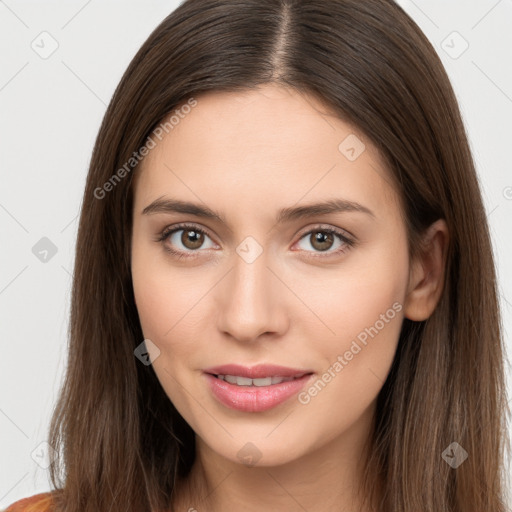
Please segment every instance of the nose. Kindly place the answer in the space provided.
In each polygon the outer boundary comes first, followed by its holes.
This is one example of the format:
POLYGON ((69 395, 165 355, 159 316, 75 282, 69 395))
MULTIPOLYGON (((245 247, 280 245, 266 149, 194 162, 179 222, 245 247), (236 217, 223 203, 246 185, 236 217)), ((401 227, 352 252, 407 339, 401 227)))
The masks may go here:
POLYGON ((281 336, 288 327, 288 316, 286 312, 286 288, 270 268, 271 264, 264 251, 255 261, 249 263, 235 253, 232 268, 218 289, 218 329, 225 334, 245 343, 258 340, 262 334, 281 336))

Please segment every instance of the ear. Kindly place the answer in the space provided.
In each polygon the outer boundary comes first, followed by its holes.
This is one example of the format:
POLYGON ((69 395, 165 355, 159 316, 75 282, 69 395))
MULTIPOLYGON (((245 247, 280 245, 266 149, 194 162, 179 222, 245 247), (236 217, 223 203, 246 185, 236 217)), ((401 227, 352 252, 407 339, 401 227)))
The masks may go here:
POLYGON ((449 233, 446 223, 443 219, 439 219, 428 228, 423 238, 420 253, 412 263, 409 278, 407 294, 405 299, 404 316, 412 321, 422 321, 427 319, 433 312, 442 294, 444 283, 446 262, 449 239, 449 233))

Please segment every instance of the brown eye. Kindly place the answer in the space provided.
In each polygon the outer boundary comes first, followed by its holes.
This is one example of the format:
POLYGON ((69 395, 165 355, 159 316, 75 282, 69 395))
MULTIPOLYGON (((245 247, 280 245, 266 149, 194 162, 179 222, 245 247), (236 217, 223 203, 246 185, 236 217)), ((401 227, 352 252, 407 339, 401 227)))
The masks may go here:
POLYGON ((182 244, 188 249, 194 250, 200 248, 204 242, 204 233, 200 232, 196 230, 189 229, 187 230, 182 230, 183 232, 181 239, 182 244))
POLYGON ((317 227, 303 234, 298 243, 300 249, 313 255, 316 253, 326 253, 326 256, 342 253, 354 245, 354 241, 352 240, 340 230, 332 228, 317 227))
POLYGON ((334 237, 332 233, 325 232, 321 231, 314 232, 310 236, 311 245, 316 249, 320 251, 324 251, 332 247, 334 241, 334 237))
POLYGON ((215 248, 215 244, 207 233, 201 229, 192 225, 179 225, 172 228, 168 228, 163 231, 157 240, 163 244, 165 249, 174 254, 179 253, 186 255, 191 255, 194 253, 201 253, 200 249, 210 249, 215 248))

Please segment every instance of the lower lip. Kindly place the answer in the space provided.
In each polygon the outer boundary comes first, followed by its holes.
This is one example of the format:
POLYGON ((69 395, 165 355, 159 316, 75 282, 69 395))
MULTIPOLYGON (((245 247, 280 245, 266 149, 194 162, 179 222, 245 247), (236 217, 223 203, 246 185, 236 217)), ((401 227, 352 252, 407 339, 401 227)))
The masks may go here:
POLYGON ((230 408, 246 412, 260 412, 268 410, 284 402, 291 397, 299 392, 314 374, 309 374, 294 380, 268 386, 238 386, 205 373, 206 378, 214 396, 224 405, 230 408))

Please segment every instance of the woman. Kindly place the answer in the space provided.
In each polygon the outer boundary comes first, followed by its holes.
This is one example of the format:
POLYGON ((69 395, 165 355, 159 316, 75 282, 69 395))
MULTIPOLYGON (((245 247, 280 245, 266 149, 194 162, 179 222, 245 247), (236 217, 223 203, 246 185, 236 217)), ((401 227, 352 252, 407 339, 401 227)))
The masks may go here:
POLYGON ((152 33, 130 64, 109 105, 95 145, 84 196, 76 250, 68 370, 52 421, 49 442, 61 455, 50 468, 55 491, 16 504, 7 510, 109 511, 223 510, 238 506, 245 510, 504 512, 505 393, 502 344, 492 249, 476 173, 455 96, 435 50, 411 19, 393 1, 186 0, 152 33))

